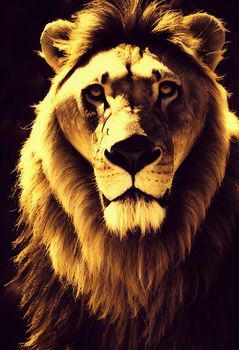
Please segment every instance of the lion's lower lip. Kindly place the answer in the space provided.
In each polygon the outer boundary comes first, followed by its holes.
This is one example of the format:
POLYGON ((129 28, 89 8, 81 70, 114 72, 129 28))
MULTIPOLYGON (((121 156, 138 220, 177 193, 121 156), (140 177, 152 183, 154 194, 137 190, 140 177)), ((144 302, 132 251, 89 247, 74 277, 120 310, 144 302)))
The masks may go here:
POLYGON ((128 190, 118 197, 114 199, 114 201, 118 201, 119 200, 124 201, 122 200, 130 199, 134 201, 137 201, 138 199, 143 197, 143 199, 147 202, 149 202, 156 199, 156 198, 141 191, 140 190, 133 187, 129 189, 128 190))
POLYGON ((168 203, 170 194, 170 192, 168 188, 162 198, 157 198, 153 196, 143 192, 138 189, 132 187, 132 188, 129 189, 121 195, 117 197, 111 201, 109 200, 102 194, 104 206, 107 207, 111 202, 116 201, 123 201, 129 199, 136 201, 140 198, 142 198, 147 202, 149 202, 155 200, 163 207, 166 207, 168 203))

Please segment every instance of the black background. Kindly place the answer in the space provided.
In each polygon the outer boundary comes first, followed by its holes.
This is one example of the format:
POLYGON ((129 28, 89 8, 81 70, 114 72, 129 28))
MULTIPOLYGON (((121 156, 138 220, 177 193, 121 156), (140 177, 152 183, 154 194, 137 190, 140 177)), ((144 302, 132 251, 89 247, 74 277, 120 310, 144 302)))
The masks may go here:
MULTIPOLYGON (((14 274, 12 259, 13 255, 11 244, 17 234, 14 228, 17 218, 17 204, 16 197, 11 196, 13 186, 16 179, 15 167, 21 145, 29 134, 29 127, 34 117, 32 105, 43 99, 50 85, 49 78, 54 75, 52 71, 35 52, 40 49, 39 38, 46 23, 58 18, 69 19, 71 14, 80 9, 86 1, 74 0, 44 0, 40 1, 24 0, 10 0, 1 3, 1 33, 0 42, 1 52, 0 56, 2 68, 0 90, 0 139, 1 143, 0 152, 0 230, 0 297, 0 348, 4 350, 17 349, 17 343, 24 340, 25 332, 25 323, 17 306, 19 297, 16 289, 10 286, 5 286, 14 274)), ((230 32, 227 33, 227 50, 224 61, 220 65, 218 71, 220 75, 224 75, 223 81, 229 92, 233 93, 230 99, 230 107, 235 111, 239 111, 239 28, 238 21, 239 17, 238 2, 234 0, 221 1, 215 0, 175 0, 171 2, 173 7, 181 9, 187 14, 199 10, 204 10, 224 20, 230 32)))

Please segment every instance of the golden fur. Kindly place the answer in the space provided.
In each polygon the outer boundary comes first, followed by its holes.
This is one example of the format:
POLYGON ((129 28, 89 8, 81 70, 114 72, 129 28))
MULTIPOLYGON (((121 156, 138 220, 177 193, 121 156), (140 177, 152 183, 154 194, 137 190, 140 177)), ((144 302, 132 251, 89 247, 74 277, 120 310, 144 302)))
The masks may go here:
POLYGON ((87 322, 79 311, 75 316, 75 306, 68 302, 68 293, 82 303, 81 307, 96 318, 104 336, 100 340, 104 349, 127 348, 172 349, 211 349, 211 343, 190 333, 185 310, 199 296, 207 294, 219 272, 221 262, 229 247, 239 206, 237 165, 239 164, 238 149, 239 126, 235 115, 228 110, 226 94, 214 71, 223 51, 224 29, 220 21, 206 14, 187 16, 172 12, 156 1, 147 6, 138 1, 127 1, 120 4, 96 1, 84 10, 75 15, 73 22, 59 21, 47 26, 42 38, 43 55, 57 73, 47 96, 36 108, 37 116, 30 136, 23 147, 18 167, 22 232, 16 243, 22 248, 16 259, 19 271, 18 279, 22 284, 22 302, 30 322, 30 336, 25 345, 34 349, 50 349, 74 346, 77 335, 87 322), (103 153, 117 143, 136 134, 149 136, 162 152, 161 157, 141 169, 135 176, 135 186, 155 200, 148 202, 143 198, 115 200, 132 187, 131 176, 123 168, 105 160, 103 153), (96 102, 93 112, 88 112, 79 96, 89 83, 100 79, 106 68, 110 78, 104 85, 109 106, 108 113, 96 102), (180 82, 180 92, 169 99, 164 98, 156 113, 154 109, 161 79, 180 82), (164 207, 156 200, 163 197, 166 190, 170 191, 169 203, 164 207), (129 64, 135 84, 128 85, 129 64), (156 69, 162 74, 159 82, 152 74, 156 69), (95 124, 95 109, 102 119, 95 124), (104 202, 102 194, 112 202, 107 206, 104 202))

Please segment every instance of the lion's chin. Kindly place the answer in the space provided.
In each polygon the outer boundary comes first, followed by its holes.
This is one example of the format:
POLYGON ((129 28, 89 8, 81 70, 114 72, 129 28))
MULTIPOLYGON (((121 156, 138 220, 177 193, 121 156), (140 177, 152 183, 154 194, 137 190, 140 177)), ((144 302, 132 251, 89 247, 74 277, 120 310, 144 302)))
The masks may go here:
POLYGON ((116 235, 122 239, 126 237, 130 233, 138 232, 139 230, 141 236, 143 236, 147 233, 156 233, 160 228, 165 218, 166 214, 166 209, 164 208, 155 200, 146 201, 146 200, 142 198, 138 198, 136 201, 130 198, 127 198, 123 200, 116 200, 111 202, 104 210, 104 217, 106 225, 109 230, 112 234, 116 235))

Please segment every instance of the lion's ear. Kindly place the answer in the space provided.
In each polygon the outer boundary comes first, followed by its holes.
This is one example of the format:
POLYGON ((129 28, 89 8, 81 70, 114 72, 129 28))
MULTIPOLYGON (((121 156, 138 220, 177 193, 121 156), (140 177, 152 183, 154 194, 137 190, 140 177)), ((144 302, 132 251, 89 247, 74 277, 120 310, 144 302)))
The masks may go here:
POLYGON ((57 72, 61 67, 63 65, 64 59, 67 54, 68 49, 69 45, 69 39, 71 32, 74 27, 74 24, 68 21, 62 20, 57 20, 46 25, 43 32, 41 36, 41 48, 42 50, 41 55, 53 69, 57 72))
POLYGON ((222 60, 224 51, 223 47, 225 43, 225 29, 221 21, 215 17, 210 15, 206 13, 198 13, 183 17, 185 25, 189 28, 193 35, 201 40, 199 55, 203 57, 204 62, 214 71, 218 63, 222 60))

